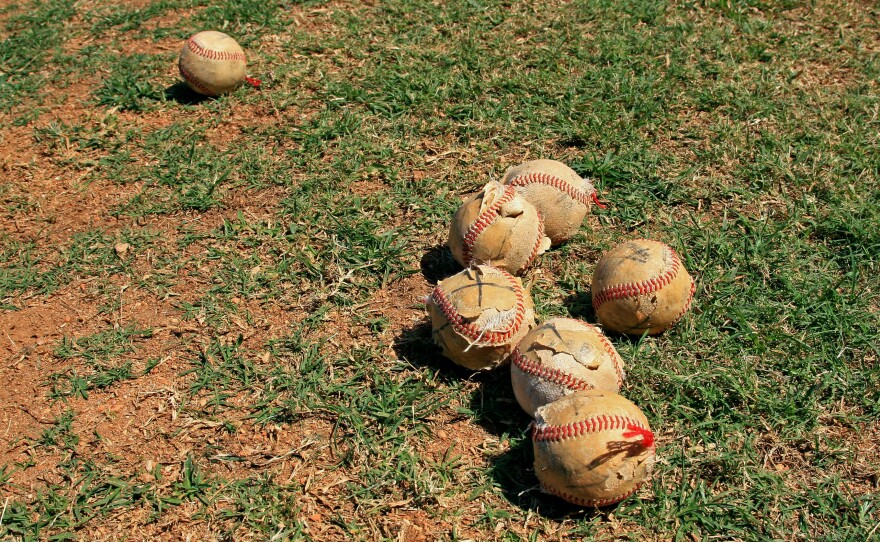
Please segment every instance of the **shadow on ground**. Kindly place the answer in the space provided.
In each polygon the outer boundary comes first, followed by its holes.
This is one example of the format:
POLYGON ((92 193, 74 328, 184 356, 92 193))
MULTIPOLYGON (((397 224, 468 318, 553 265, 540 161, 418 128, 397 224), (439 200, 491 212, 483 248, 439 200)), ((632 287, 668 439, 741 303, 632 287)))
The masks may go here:
POLYGON ((194 91, 184 82, 179 82, 170 86, 165 89, 165 98, 170 101, 174 101, 184 105, 196 105, 213 98, 200 94, 194 91))
POLYGON ((427 368, 438 375, 441 381, 450 382, 468 379, 472 375, 470 371, 458 366, 443 356, 439 347, 434 344, 431 335, 431 322, 426 320, 401 331, 395 338, 392 347, 399 359, 406 361, 418 368, 427 368))
POLYGON ((444 245, 436 245, 428 250, 423 256, 420 263, 422 273, 426 280, 431 284, 436 284, 446 278, 463 270, 463 269, 455 260, 448 246, 444 245))
POLYGON ((521 434, 529 426, 531 419, 520 407, 512 390, 509 363, 494 370, 485 372, 472 379, 479 382, 480 386, 473 394, 469 405, 473 415, 474 421, 489 433, 499 436, 506 434, 511 435, 521 434))
POLYGON ((606 515, 607 511, 612 511, 614 506, 600 509, 586 508, 569 503, 552 495, 542 492, 533 468, 534 458, 529 430, 525 430, 520 434, 510 436, 511 444, 507 451, 493 458, 488 472, 507 501, 523 510, 529 510, 545 518, 559 521, 569 518, 589 521, 593 518, 606 515))
POLYGON ((584 291, 577 291, 563 299, 563 303, 568 310, 571 317, 582 320, 586 322, 594 324, 597 322, 595 312, 592 305, 592 292, 588 289, 584 291))

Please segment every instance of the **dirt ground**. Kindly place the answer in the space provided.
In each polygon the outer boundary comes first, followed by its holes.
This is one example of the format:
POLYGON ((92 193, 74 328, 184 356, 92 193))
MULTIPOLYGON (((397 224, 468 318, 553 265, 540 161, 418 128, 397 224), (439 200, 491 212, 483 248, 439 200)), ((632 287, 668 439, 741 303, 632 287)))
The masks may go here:
MULTIPOLYGON (((234 116, 219 123, 210 107, 182 112, 175 101, 164 102, 146 113, 97 106, 93 97, 107 75, 99 69, 95 75, 57 78, 36 97, 0 114, 0 233, 1 280, 22 281, 42 277, 37 288, 14 288, 16 294, 0 301, 0 464, 2 511, 12 502, 44 502, 49 492, 71 499, 56 511, 61 516, 75 506, 89 472, 99 480, 118 479, 127 487, 140 484, 157 496, 180 493, 193 457, 207 479, 225 481, 218 494, 244 479, 265 478, 270 486, 297 486, 296 502, 284 502, 298 525, 315 540, 348 540, 346 520, 359 521, 363 539, 434 540, 436 533, 453 533, 461 539, 482 539, 488 532, 470 520, 498 512, 465 494, 429 504, 407 501, 374 503, 381 512, 364 512, 371 505, 340 498, 338 492, 353 476, 343 461, 363 461, 369 454, 340 446, 333 417, 314 412, 290 424, 261 424, 248 417, 247 407, 256 395, 233 393, 221 414, 208 393, 191 393, 193 361, 218 356, 216 345, 237 345, 253 363, 266 370, 280 360, 266 345, 288 337, 320 304, 320 297, 344 286, 345 275, 330 277, 323 293, 303 292, 291 284, 270 303, 245 296, 231 296, 219 319, 184 308, 199 303, 218 285, 210 256, 217 247, 208 234, 243 215, 250 224, 277 224, 289 187, 281 183, 252 190, 242 184, 218 190, 219 205, 204 211, 189 210, 131 216, 117 211, 152 187, 140 180, 121 182, 103 175, 101 163, 112 151, 78 142, 68 134, 53 139, 60 127, 80 127, 104 142, 134 137, 126 173, 158 167, 136 139, 172 126, 183 117, 206 130, 204 144, 226 151, 253 132, 316 113, 307 99, 281 113, 271 103, 245 100, 237 104, 234 116), (149 330, 131 335, 127 349, 111 358, 131 363, 133 377, 88 391, 87 396, 52 397, 59 376, 83 372, 84 356, 59 354, 67 341, 108 331, 149 330), (32 107, 38 113, 26 123, 19 122, 32 107), (458 513, 430 514, 430 506, 458 513)), ((418 358, 464 394, 429 420, 426 437, 412 440, 415 453, 439 464, 456 455, 462 467, 448 484, 471 482, 504 454, 513 454, 507 430, 527 423, 511 396, 490 399, 511 409, 512 415, 473 424, 455 411, 500 390, 503 376, 474 376, 451 368, 429 344, 423 300, 437 281, 454 269, 437 253, 446 231, 423 232, 411 273, 377 289, 355 306, 336 305, 320 319, 325 352, 332 357, 382 345, 376 359, 418 358)), ((155 519, 151 507, 127 503, 72 528, 81 540, 165 540, 260 539, 253 531, 227 532, 239 520, 241 502, 213 501, 208 512, 198 499, 191 498, 167 508, 155 519)), ((70 23, 75 32, 59 47, 69 55, 98 46, 168 57, 167 69, 155 79, 169 88, 180 84, 174 60, 181 41, 174 36, 150 39, 112 29, 98 38, 86 33, 88 22, 74 16, 70 23)), ((849 480, 854 494, 863 494, 879 483, 872 458, 880 435, 877 428, 859 432, 844 426, 834 428, 835 436, 848 442, 855 459, 849 480)), ((539 531, 545 539, 565 539, 572 522, 563 505, 544 517, 525 509, 525 521, 497 519, 495 537, 503 538, 506 530, 525 538, 539 531)), ((474 163, 465 151, 427 151, 428 159, 409 165, 408 180, 443 179, 474 163)), ((292 6, 286 16, 300 33, 334 32, 325 15, 336 3, 317 8, 292 6)), ((769 440, 764 468, 785 471, 806 460, 769 440)), ((365 174, 345 189, 354 195, 381 200, 390 186, 365 174)), ((590 512, 581 518, 603 518, 592 534, 612 538, 631 527, 610 512, 590 512)), ((805 75, 798 84, 832 87, 848 77, 843 68, 805 75)), ((162 29, 202 8, 169 10, 144 24, 151 29, 162 29)), ((684 138, 666 141, 687 165, 701 144, 684 138)), ((272 35, 262 37, 263 57, 288 54, 272 35)), ((265 150, 268 160, 283 160, 291 141, 280 141, 265 150)), ((262 250, 228 239, 222 250, 251 254, 262 250)), ((681 126, 696 131, 711 121, 700 111, 681 126)), ((439 136, 427 145, 455 148, 451 137, 439 136)), ((678 437, 658 431, 659 447, 678 437)), ((520 148, 502 151, 522 159, 530 157, 520 148)), ((496 487, 489 489, 495 504, 505 501, 496 487)), ((601 226, 598 217, 588 217, 587 230, 601 226)), ((0 25, 17 11, 0 12, 0 25)), ((76 3, 84 13, 94 2, 76 3)), ((488 175, 484 170, 470 173, 474 178, 488 175)), ((41 534, 57 532, 50 523, 41 534)), ((128 2, 129 8, 150 2, 128 2)))

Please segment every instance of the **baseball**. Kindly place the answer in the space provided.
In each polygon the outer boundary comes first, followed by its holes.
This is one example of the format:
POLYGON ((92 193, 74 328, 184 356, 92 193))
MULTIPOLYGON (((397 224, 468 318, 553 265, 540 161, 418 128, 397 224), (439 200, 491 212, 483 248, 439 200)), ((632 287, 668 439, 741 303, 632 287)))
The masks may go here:
POLYGON ((605 253, 596 265, 592 279, 592 304, 599 323, 607 329, 625 334, 640 335, 646 332, 650 335, 661 333, 670 327, 683 316, 691 304, 696 285, 672 247, 657 241, 640 239, 625 242, 605 253))
POLYGON ((456 261, 465 267, 473 263, 495 266, 514 274, 520 274, 542 253, 550 246, 549 239, 545 236, 542 221, 536 209, 519 195, 513 187, 490 181, 484 186, 483 190, 467 199, 456 212, 451 222, 448 244, 456 261))
POLYGON ((538 409, 532 429, 535 472, 544 491, 577 505, 593 507, 610 505, 623 500, 637 491, 651 472, 655 457, 654 436, 644 415, 636 405, 618 394, 601 390, 586 390, 569 395, 538 409))
POLYGON ((444 280, 437 285, 427 300, 426 307, 431 318, 433 339, 442 349, 445 356, 457 364, 472 370, 484 370, 496 368, 506 362, 515 345, 535 326, 533 301, 519 279, 502 270, 488 266, 474 266, 444 280))
POLYGON ((553 318, 529 332, 519 343, 511 355, 511 377, 514 394, 518 402, 528 415, 534 416, 537 409, 562 397, 580 390, 599 389, 618 393, 624 378, 623 361, 612 344, 597 327, 581 321, 568 318, 553 318))
POLYGON ((244 82, 246 73, 246 58, 242 49, 234 39, 223 33, 215 31, 203 31, 192 36, 185 43, 180 53, 178 65, 181 76, 191 89, 203 95, 215 97, 233 91, 244 82))
POLYGON ((536 208, 543 218, 546 234, 554 246, 566 241, 576 234, 589 211, 593 201, 598 202, 595 189, 590 181, 582 178, 568 166, 558 161, 545 159, 526 162, 508 169, 502 179, 502 183, 512 186, 530 203, 536 208))

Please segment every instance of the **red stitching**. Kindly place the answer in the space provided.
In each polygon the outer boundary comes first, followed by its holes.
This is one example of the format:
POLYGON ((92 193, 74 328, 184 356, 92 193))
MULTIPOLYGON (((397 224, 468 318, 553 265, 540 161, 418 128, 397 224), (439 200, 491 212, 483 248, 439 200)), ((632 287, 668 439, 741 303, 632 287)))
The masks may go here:
POLYGON ((610 286, 593 294, 593 305, 594 311, 604 304, 609 301, 635 297, 656 292, 671 283, 674 278, 676 277, 681 266, 680 260, 675 252, 667 245, 661 243, 666 251, 672 263, 666 271, 660 275, 637 283, 627 283, 610 286))
MULTIPOLYGON (((610 341, 598 327, 580 320, 572 318, 558 317, 558 319, 572 322, 578 325, 586 327, 594 331, 600 339, 604 349, 611 359, 617 378, 618 388, 622 388, 625 375, 622 366, 622 359, 610 341)), ((515 357, 519 352, 518 348, 513 353, 515 357)), ((516 365, 516 357, 511 359, 516 365)), ((589 388, 576 388, 579 389, 589 389, 593 387, 589 385, 589 388)), ((556 383, 561 383, 555 380, 550 380, 556 383)))
POLYGON ((695 281, 691 277, 691 285, 689 295, 687 300, 684 306, 680 312, 675 318, 672 323, 674 323, 681 319, 684 315, 689 309, 692 303, 696 289, 695 281))
POLYGON ((618 496, 605 499, 587 499, 579 497, 565 491, 549 487, 541 483, 542 490, 550 494, 552 494, 569 502, 580 506, 597 507, 605 506, 619 502, 627 498, 632 495, 642 487, 643 482, 640 482, 630 490, 618 496))
POLYGON ((562 386, 571 390, 587 390, 595 388, 585 381, 564 372, 558 369, 545 366, 526 357, 516 348, 512 354, 511 359, 514 365, 523 372, 562 386))
POLYGON ((505 204, 511 201, 516 195, 516 191, 511 187, 506 186, 502 197, 497 200, 493 204, 477 217, 475 221, 470 225, 463 239, 463 254, 464 264, 469 265, 472 261, 472 251, 477 239, 483 232, 487 228, 499 218, 500 214, 500 208, 505 204))
POLYGON ((538 256, 542 243, 545 237, 543 218, 539 212, 537 215, 538 219, 538 233, 535 245, 530 255, 523 268, 528 268, 538 256))
POLYGON ((597 327, 590 324, 583 323, 595 330, 598 334, 605 350, 611 358, 614 367, 618 382, 618 388, 622 388, 625 375, 622 366, 622 359, 608 338, 597 327))
POLYGON ((197 43, 193 37, 187 41, 187 45, 193 53, 199 56, 213 60, 232 60, 246 62, 246 58, 244 54, 240 52, 219 51, 203 47, 197 43))
POLYGON ((180 65, 178 65, 179 71, 181 75, 188 83, 194 87, 200 92, 208 96, 217 96, 217 93, 205 86, 190 72, 180 65))
POLYGON ((431 295, 431 299, 441 310, 453 328, 457 333, 474 341, 478 344, 486 344, 491 345, 507 343, 519 330, 525 318, 525 301, 522 289, 517 283, 514 277, 502 269, 496 269, 501 275, 511 283, 516 297, 514 319, 506 329, 498 330, 482 330, 474 323, 465 322, 462 316, 455 308, 441 289, 440 285, 436 286, 431 295))
MULTIPOLYGON (((533 183, 544 184, 553 187, 562 192, 568 195, 575 201, 589 208, 592 201, 591 195, 595 193, 595 189, 588 193, 581 190, 575 187, 556 176, 541 172, 532 172, 518 176, 508 181, 508 185, 513 186, 523 187, 533 183)), ((587 181, 588 185, 593 188, 591 184, 587 181)))
MULTIPOLYGON (((532 437, 534 441, 545 442, 556 442, 585 435, 608 430, 638 429, 641 436, 641 431, 649 431, 640 421, 621 415, 609 415, 604 414, 563 425, 540 424, 536 422, 532 426, 532 437)), ((643 439, 647 438, 643 434, 643 439)))
POLYGON ((622 359, 610 341, 598 327, 578 319, 560 317, 560 319, 571 321, 579 325, 587 327, 595 331, 602 342, 604 350, 606 351, 612 360, 618 381, 618 388, 622 387, 625 376, 622 366, 622 359))
POLYGON ((653 434, 650 430, 631 425, 627 427, 627 431, 621 435, 625 438, 631 438, 637 436, 642 436, 641 446, 645 449, 649 449, 654 447, 655 438, 653 434))

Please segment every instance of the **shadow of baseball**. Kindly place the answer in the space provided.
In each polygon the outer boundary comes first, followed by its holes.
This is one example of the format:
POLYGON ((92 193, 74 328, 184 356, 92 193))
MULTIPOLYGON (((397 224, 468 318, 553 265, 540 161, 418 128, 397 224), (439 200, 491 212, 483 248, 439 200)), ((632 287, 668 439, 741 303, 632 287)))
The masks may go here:
POLYGON ((184 82, 180 81, 166 88, 164 94, 166 100, 176 102, 185 105, 196 105, 213 98, 200 94, 194 91, 184 82))
POLYGON ((463 269, 455 260, 449 247, 445 245, 437 245, 428 250, 423 256, 420 262, 421 271, 426 280, 431 284, 436 284, 442 280, 461 271, 463 269))
POLYGON ((592 295, 587 286, 587 291, 578 291, 568 296, 563 300, 563 304, 568 309, 569 315, 573 318, 582 320, 586 322, 594 324, 597 322, 595 312, 592 305, 592 295))
POLYGON ((644 453, 645 449, 640 442, 626 441, 618 441, 607 443, 607 452, 597 457, 589 463, 588 468, 595 469, 619 455, 624 454, 628 457, 634 457, 644 453))
POLYGON ((403 329, 394 339, 392 347, 398 358, 409 363, 414 367, 424 367, 428 368, 444 381, 449 382, 466 379, 472 372, 457 365, 444 357, 440 348, 433 341, 431 332, 432 328, 430 321, 423 321, 410 327, 403 329))
POLYGON ((523 510, 529 510, 544 518, 556 521, 561 521, 571 518, 581 521, 607 515, 613 510, 615 505, 601 508, 587 508, 570 503, 542 491, 533 467, 534 457, 529 427, 525 425, 509 435, 511 446, 503 453, 490 459, 489 474, 507 501, 523 510))

